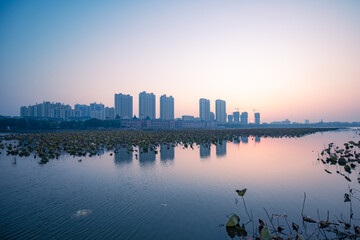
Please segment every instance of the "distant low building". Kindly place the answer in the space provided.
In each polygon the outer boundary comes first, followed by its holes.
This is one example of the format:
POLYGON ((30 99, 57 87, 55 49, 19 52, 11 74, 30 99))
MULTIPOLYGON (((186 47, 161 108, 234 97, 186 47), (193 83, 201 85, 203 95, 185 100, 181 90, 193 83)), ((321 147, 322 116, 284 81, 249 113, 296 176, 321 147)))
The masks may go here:
POLYGON ((291 124, 291 121, 287 119, 283 121, 282 120, 282 124, 287 125, 291 124))
POLYGON ((195 121, 195 117, 193 116, 187 115, 183 115, 182 118, 183 121, 195 121))

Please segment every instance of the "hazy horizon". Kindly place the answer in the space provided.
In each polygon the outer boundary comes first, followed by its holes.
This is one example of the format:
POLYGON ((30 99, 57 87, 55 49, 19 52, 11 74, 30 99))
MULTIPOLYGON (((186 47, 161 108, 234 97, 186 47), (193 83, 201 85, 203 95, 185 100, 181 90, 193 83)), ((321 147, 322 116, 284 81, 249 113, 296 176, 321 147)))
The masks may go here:
POLYGON ((164 94, 174 96, 176 118, 186 115, 199 116, 199 98, 206 98, 211 100, 210 110, 215 113, 215 99, 226 100, 226 111, 229 115, 237 109, 249 112, 249 121, 253 118, 253 109, 261 113, 261 122, 268 122, 287 119, 301 123, 308 118, 310 122, 329 121, 360 121, 360 112, 358 106, 360 99, 360 1, 354 1, 206 1, 75 1, 0 1, 0 115, 18 116, 20 107, 48 101, 65 103, 70 105, 97 102, 113 108, 115 92, 133 95, 133 114, 138 116, 138 96, 141 91, 152 92, 156 95, 156 116, 159 117, 159 97, 164 94))

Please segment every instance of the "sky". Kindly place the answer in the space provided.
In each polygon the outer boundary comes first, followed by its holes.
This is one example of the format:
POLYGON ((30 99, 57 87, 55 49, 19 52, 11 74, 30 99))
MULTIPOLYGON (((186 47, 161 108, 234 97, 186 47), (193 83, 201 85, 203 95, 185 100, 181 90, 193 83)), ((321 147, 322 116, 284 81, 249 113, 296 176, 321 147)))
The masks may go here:
POLYGON ((70 105, 97 102, 113 108, 115 92, 133 95, 134 114, 138 116, 138 96, 141 91, 153 92, 156 96, 156 111, 159 118, 159 97, 164 94, 173 96, 175 100, 175 117, 186 115, 199 116, 199 98, 206 98, 211 100, 211 111, 215 112, 215 99, 225 100, 227 113, 248 111, 252 121, 254 110, 261 113, 261 122, 268 122, 287 119, 298 122, 308 119, 312 122, 327 121, 360 121, 360 1, 332 0, 279 1, 205 0, 160 1, 148 0, 116 1, 26 0, 12 1, 0 0, 0 115, 18 116, 20 107, 48 101, 65 103, 70 105))

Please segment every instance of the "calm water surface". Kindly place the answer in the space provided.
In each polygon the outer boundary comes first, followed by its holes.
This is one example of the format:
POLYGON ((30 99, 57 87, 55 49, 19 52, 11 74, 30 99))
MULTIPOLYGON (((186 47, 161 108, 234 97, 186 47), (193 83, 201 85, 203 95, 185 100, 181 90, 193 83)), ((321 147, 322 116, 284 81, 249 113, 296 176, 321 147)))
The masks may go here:
MULTIPOLYGON (((327 174, 324 169, 333 170, 337 167, 325 168, 317 159, 319 153, 330 141, 340 145, 349 140, 359 140, 359 131, 351 130, 343 130, 315 134, 299 138, 241 138, 239 143, 225 143, 210 148, 198 147, 185 149, 181 147, 171 148, 159 148, 159 154, 149 153, 136 156, 136 152, 130 155, 125 152, 114 154, 107 152, 97 157, 75 158, 65 155, 44 165, 39 165, 33 157, 24 158, 17 157, 16 164, 12 164, 14 157, 5 155, 4 150, 0 156, 0 239, 230 239, 224 227, 218 225, 227 223, 227 215, 237 213, 243 223, 248 220, 241 201, 236 205, 236 189, 248 188, 245 196, 247 207, 252 210, 255 219, 260 218, 266 219, 264 207, 271 213, 287 213, 289 221, 301 222, 301 210, 304 191, 307 195, 305 213, 317 219, 316 209, 325 218, 327 209, 333 218, 343 213, 348 216, 349 206, 343 202, 343 197, 348 188, 348 182, 338 174, 327 174), (83 215, 76 211, 86 209, 83 215)), ((354 180, 350 186, 360 188, 354 180)), ((356 203, 353 209, 358 210, 356 203)))

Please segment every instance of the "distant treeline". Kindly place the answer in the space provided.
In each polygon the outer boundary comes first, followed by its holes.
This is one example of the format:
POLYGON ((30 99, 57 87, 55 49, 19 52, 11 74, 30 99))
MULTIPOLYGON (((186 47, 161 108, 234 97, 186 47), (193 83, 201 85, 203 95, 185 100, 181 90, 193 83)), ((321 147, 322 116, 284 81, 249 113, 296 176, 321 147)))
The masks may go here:
POLYGON ((84 129, 105 128, 120 128, 120 120, 107 120, 91 119, 83 121, 63 121, 45 120, 41 120, 18 118, 0 118, 0 130, 5 132, 10 131, 10 132, 15 131, 19 131, 42 130, 47 130, 70 129, 84 129))
MULTIPOLYGON (((97 119, 79 120, 66 121, 52 120, 44 120, 28 118, 21 118, 1 117, 0 115, 0 132, 16 132, 37 131, 41 131, 66 130, 85 130, 100 129, 123 128, 129 127, 129 125, 123 124, 122 126, 122 120, 118 119, 110 120, 101 120, 97 119)), ((360 122, 354 122, 350 123, 346 122, 319 122, 321 123, 305 124, 266 124, 266 123, 259 125, 250 124, 246 125, 236 124, 217 124, 218 128, 304 128, 343 127, 360 127, 360 122)), ((135 128, 149 128, 140 124, 133 127, 135 128)))

